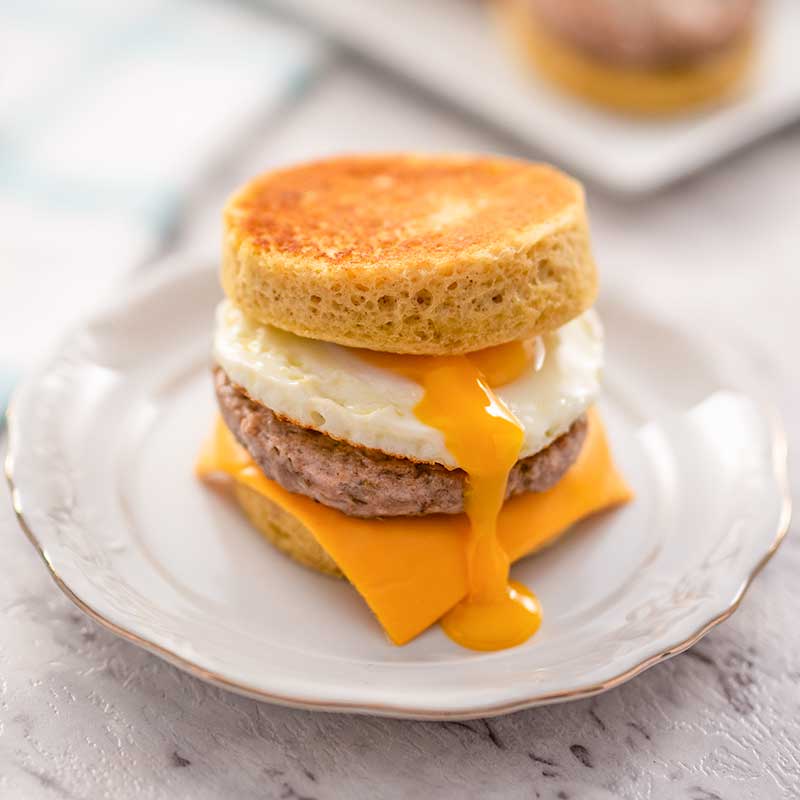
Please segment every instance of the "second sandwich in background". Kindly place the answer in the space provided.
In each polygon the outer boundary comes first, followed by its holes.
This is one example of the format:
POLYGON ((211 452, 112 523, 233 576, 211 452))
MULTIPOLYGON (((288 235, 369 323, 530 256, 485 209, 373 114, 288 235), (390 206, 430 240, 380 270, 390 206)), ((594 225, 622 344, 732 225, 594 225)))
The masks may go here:
POLYGON ((729 98, 740 90, 753 62, 759 0, 493 0, 501 25, 524 57, 554 84, 590 102, 634 114, 671 114, 729 98))
POLYGON ((222 282, 227 298, 216 311, 214 378, 221 418, 198 463, 199 475, 232 477, 237 499, 253 523, 275 545, 306 566, 348 579, 364 598, 394 643, 404 644, 438 620, 453 640, 472 649, 490 650, 519 645, 537 631, 542 613, 530 589, 509 580, 509 563, 550 543, 580 517, 629 500, 630 493, 611 460, 602 423, 595 407, 603 359, 602 330, 592 309, 597 287, 581 186, 550 166, 492 157, 393 155, 336 158, 269 173, 252 181, 231 199, 226 210, 222 282))

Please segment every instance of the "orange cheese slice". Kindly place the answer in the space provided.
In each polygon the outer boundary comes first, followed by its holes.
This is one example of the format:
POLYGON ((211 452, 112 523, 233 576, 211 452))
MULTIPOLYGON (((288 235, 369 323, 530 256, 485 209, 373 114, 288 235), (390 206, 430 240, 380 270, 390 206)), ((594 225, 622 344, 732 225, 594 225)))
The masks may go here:
MULTIPOLYGON (((298 519, 308 529, 366 601, 392 641, 403 645, 433 624, 467 594, 466 545, 470 525, 464 514, 358 520, 301 495, 290 493, 265 476, 220 420, 212 437, 204 447, 197 465, 198 476, 223 473, 255 490, 298 519)), ((578 459, 555 486, 544 492, 519 495, 505 502, 498 519, 498 537, 512 562, 543 547, 581 518, 630 500, 633 495, 612 461, 603 424, 595 410, 590 410, 588 434, 578 459)))

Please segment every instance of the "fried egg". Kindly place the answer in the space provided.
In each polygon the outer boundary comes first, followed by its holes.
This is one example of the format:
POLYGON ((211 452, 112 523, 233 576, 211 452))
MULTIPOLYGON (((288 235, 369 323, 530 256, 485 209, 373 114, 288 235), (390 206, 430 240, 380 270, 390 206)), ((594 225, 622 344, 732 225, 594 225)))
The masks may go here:
MULTIPOLYGON (((217 308, 213 350, 214 358, 227 375, 253 399, 283 417, 348 443, 419 461, 438 463, 454 469, 458 465, 446 446, 443 434, 420 420, 414 413, 424 394, 420 384, 367 361, 358 352, 343 346, 306 338, 250 320, 227 299, 217 308)), ((588 311, 559 329, 542 337, 536 349, 537 355, 515 379, 494 390, 525 431, 520 459, 537 453, 570 428, 571 424, 594 402, 598 393, 603 360, 603 334, 596 312, 588 311)))

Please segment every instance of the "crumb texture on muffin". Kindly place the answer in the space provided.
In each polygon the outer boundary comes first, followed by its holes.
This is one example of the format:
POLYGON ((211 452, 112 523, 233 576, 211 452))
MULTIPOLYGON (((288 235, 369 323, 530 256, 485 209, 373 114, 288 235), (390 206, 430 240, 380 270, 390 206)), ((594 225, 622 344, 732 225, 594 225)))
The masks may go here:
POLYGON ((310 568, 329 575, 340 578, 344 577, 340 569, 311 533, 296 517, 280 508, 277 504, 253 490, 241 484, 234 484, 234 488, 236 499, 250 521, 262 535, 276 547, 296 561, 310 568))
POLYGON ((254 319, 307 337, 389 352, 435 354, 466 352, 557 329, 592 305, 598 288, 581 185, 551 167, 504 158, 473 156, 376 155, 340 157, 268 173, 252 181, 229 200, 224 217, 222 287, 233 302, 254 319))

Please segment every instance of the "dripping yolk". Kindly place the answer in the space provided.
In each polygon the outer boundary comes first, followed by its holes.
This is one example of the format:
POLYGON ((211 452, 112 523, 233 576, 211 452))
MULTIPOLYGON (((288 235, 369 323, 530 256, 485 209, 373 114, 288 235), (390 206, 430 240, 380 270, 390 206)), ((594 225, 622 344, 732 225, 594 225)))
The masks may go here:
POLYGON ((466 356, 480 371, 490 387, 499 387, 511 382, 522 375, 532 365, 536 371, 541 368, 545 356, 544 343, 540 336, 531 339, 515 341, 470 353, 466 356))
POLYGON ((359 351, 360 356, 373 365, 415 381, 423 388, 423 397, 413 410, 419 420, 442 433, 448 450, 467 475, 465 510, 470 522, 470 532, 466 547, 468 595, 442 618, 442 625, 446 633, 460 645, 477 650, 496 650, 514 646, 527 640, 539 627, 541 616, 538 602, 531 592, 519 584, 509 582, 509 559, 497 538, 497 519, 504 501, 509 472, 518 459, 525 434, 519 422, 491 388, 511 382, 541 357, 541 342, 510 342, 468 355, 450 356, 418 356, 359 351))

